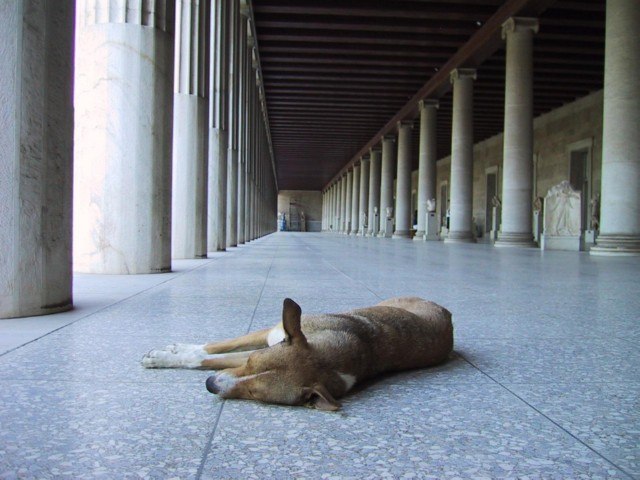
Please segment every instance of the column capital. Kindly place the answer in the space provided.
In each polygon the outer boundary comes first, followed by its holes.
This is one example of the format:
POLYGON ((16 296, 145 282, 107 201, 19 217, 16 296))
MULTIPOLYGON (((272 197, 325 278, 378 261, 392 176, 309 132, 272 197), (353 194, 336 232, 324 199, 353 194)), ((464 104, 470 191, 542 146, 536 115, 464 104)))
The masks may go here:
POLYGON ((424 99, 419 101, 418 106, 419 106, 419 110, 422 110, 426 108, 433 108, 438 109, 439 107, 439 101, 434 99, 424 99))
POLYGON ((248 18, 250 18, 250 9, 248 4, 241 4, 240 7, 240 14, 245 17, 248 18))
POLYGON ((383 142, 388 141, 394 142, 395 144, 396 139, 396 135, 394 134, 386 134, 388 135, 384 135, 382 139, 383 142))
POLYGON ((370 161, 370 155, 368 154, 364 154, 366 155, 361 156, 360 161, 362 162, 366 162, 370 161))
POLYGON ((453 70, 450 74, 450 82, 453 84, 458 80, 462 78, 470 78, 473 80, 477 80, 477 70, 474 68, 458 68, 453 70))
POLYGON ((412 129, 414 125, 414 120, 403 120, 397 122, 397 128, 399 132, 403 127, 412 129))
POLYGON ((381 154, 382 148, 378 146, 374 147, 371 147, 370 150, 370 156, 377 155, 381 154))
POLYGON ((502 40, 506 39, 507 34, 515 32, 518 33, 528 31, 532 31, 535 35, 539 30, 539 22, 537 18, 523 17, 511 17, 502 24, 502 40))

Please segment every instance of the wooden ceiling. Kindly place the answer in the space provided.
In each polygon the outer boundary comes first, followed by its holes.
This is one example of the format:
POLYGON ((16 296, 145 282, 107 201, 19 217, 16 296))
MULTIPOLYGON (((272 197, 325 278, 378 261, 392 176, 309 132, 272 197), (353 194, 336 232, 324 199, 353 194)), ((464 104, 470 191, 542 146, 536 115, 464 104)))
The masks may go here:
MULTIPOLYGON (((440 100, 438 119, 438 159, 450 154, 452 97, 447 73, 457 67, 475 67, 479 70, 474 92, 474 130, 476 143, 503 131, 504 91, 504 45, 500 38, 501 24, 510 16, 537 16, 541 28, 534 40, 534 107, 536 117, 603 87, 605 0, 293 0, 252 0, 254 18, 279 185, 279 189, 320 190, 351 161, 355 160, 377 142, 383 133, 393 132, 396 120, 416 118, 418 99, 435 98, 440 100)), ((417 165, 418 128, 414 128, 414 169, 417 165)))

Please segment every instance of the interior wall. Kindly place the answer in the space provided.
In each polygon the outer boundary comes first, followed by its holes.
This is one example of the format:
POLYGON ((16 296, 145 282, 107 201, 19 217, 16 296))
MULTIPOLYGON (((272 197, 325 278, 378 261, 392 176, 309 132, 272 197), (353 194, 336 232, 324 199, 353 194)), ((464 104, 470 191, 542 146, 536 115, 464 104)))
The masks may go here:
POLYGON ((278 214, 284 213, 286 217, 288 226, 290 223, 289 215, 292 207, 297 207, 297 210, 304 212, 307 231, 321 231, 322 211, 322 193, 318 191, 290 190, 281 190, 278 194, 278 214))
MULTIPOLYGON (((534 162, 535 173, 534 196, 544 197, 549 189, 564 180, 569 180, 569 157, 570 147, 578 142, 591 144, 592 182, 592 196, 600 192, 602 156, 603 92, 599 91, 534 119, 534 162)), ((500 134, 474 145, 473 184, 473 216, 476 224, 484 230, 486 198, 486 171, 492 169, 497 169, 498 177, 498 195, 501 196, 502 180, 503 135, 500 134)), ((442 182, 450 182, 450 156, 437 161, 437 188, 439 193, 442 182)), ((440 207, 438 197, 437 211, 439 217, 440 207)))

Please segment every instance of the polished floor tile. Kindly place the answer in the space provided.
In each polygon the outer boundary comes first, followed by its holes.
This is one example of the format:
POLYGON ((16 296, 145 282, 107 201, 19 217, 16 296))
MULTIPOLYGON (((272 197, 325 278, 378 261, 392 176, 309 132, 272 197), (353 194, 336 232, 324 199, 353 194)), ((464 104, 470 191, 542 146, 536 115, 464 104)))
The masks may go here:
POLYGON ((222 478, 227 479, 360 478, 500 478, 559 479, 640 478, 640 258, 598 258, 570 252, 543 252, 533 249, 497 249, 487 245, 453 245, 320 234, 281 233, 199 260, 175 262, 174 272, 165 275, 125 276, 76 275, 74 282, 75 311, 45 317, 0 321, 0 396, 0 479, 27 478, 222 478), (336 413, 236 401, 222 401, 204 388, 207 371, 145 370, 139 362, 146 351, 173 343, 201 343, 233 337, 279 322, 284 297, 294 298, 306 313, 339 312, 370 305, 396 295, 416 295, 439 302, 454 314, 456 347, 449 361, 439 367, 387 375, 356 387, 336 413))

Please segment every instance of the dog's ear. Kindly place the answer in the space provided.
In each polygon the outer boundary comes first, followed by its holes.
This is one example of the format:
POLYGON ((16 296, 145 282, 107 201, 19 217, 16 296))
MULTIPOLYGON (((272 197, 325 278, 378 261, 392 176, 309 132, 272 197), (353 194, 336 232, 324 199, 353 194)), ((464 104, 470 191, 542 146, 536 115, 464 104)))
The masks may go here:
POLYGON ((301 308, 297 303, 287 297, 283 304, 283 319, 282 321, 284 330, 288 340, 293 344, 307 345, 307 341, 301 329, 301 308))
POLYGON ((309 404, 319 410, 328 411, 336 411, 340 409, 341 405, 322 384, 316 384, 310 388, 309 387, 305 388, 305 394, 309 400, 309 404))

